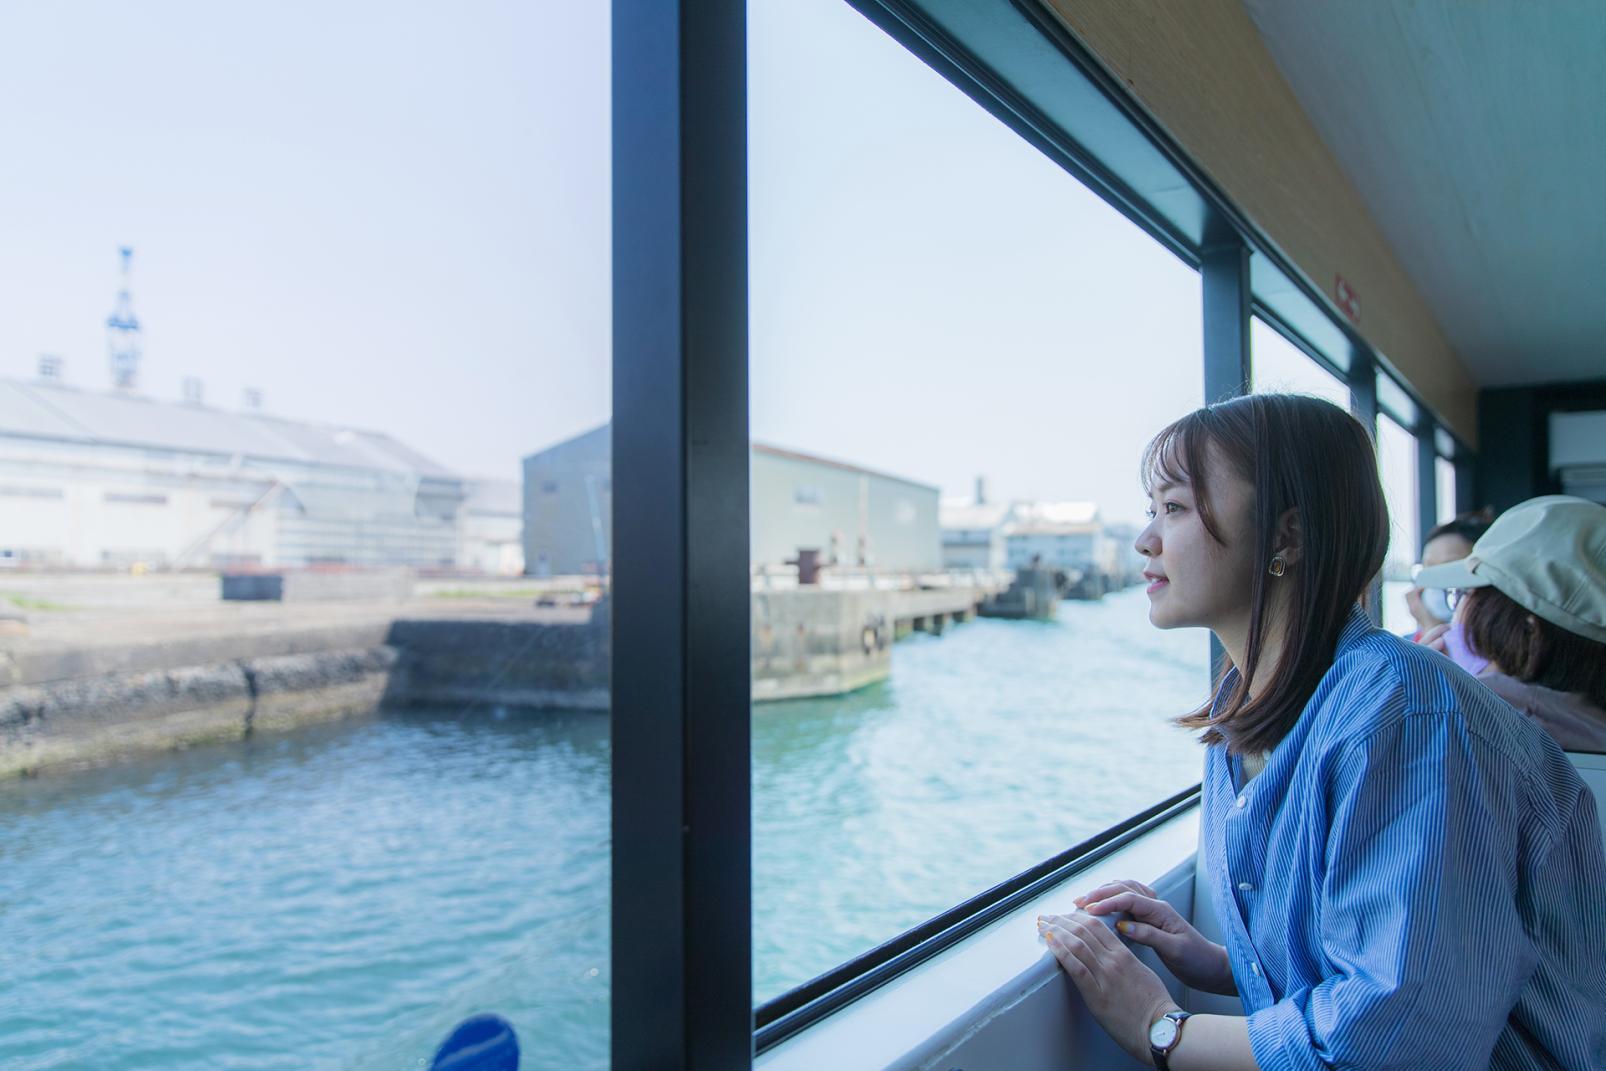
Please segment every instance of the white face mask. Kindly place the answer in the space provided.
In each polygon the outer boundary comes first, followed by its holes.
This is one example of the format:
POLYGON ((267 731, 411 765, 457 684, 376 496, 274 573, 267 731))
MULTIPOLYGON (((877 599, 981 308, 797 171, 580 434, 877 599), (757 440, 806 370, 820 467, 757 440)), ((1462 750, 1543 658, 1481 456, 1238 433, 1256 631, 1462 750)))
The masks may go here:
POLYGON ((1417 584, 1417 578, 1425 567, 1421 562, 1412 566, 1411 573, 1412 584, 1417 586, 1420 593, 1419 597, 1423 608, 1439 622, 1448 623, 1452 620, 1453 612, 1448 600, 1448 592, 1441 588, 1424 588, 1417 584))
POLYGON ((1438 621, 1447 623, 1451 621, 1453 614, 1447 598, 1447 593, 1444 589, 1436 588, 1426 588, 1421 590, 1420 600, 1425 610, 1438 621))

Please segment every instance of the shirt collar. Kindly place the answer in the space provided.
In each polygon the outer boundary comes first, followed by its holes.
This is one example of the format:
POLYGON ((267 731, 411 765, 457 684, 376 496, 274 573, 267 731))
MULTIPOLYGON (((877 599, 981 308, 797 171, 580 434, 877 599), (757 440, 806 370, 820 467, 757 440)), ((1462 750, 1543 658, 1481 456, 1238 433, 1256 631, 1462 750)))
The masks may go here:
POLYGON ((1352 607, 1347 621, 1341 630, 1335 649, 1335 654, 1362 639, 1373 631, 1374 626, 1366 613, 1358 603, 1352 607))

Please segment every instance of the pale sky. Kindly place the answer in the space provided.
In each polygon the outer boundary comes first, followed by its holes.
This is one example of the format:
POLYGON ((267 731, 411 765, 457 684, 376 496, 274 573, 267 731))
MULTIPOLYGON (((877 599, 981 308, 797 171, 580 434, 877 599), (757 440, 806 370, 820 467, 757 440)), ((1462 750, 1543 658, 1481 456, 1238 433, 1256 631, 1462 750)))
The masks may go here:
MULTIPOLYGON (((146 331, 141 390, 177 399, 185 375, 203 379, 209 403, 235 409, 246 385, 262 389, 269 413, 381 430, 466 473, 517 478, 519 457, 609 418, 609 59, 606 3, 288 4, 250 10, 186 0, 133 5, 64 0, 9 8, 0 41, 0 267, 0 377, 31 378, 39 353, 62 355, 68 383, 99 390, 109 385, 104 323, 115 299, 118 245, 135 246, 134 303, 146 331)), ((1152 432, 1202 401, 1198 276, 839 0, 753 0, 750 6, 752 428, 757 439, 890 471, 962 495, 984 474, 995 496, 1096 500, 1113 519, 1138 519, 1137 455, 1152 432)))

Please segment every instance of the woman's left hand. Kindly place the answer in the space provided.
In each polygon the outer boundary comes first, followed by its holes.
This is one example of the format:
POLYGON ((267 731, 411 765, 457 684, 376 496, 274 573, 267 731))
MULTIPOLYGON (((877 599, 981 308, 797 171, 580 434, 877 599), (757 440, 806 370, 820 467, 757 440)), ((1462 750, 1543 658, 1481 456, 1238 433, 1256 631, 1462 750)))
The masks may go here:
POLYGON ((1090 1011, 1105 1030, 1135 1059, 1146 1065, 1150 1062, 1149 1027, 1166 1012, 1179 1008, 1157 975, 1139 960, 1098 917, 1081 913, 1073 915, 1050 915, 1038 917, 1039 932, 1077 988, 1090 1011))

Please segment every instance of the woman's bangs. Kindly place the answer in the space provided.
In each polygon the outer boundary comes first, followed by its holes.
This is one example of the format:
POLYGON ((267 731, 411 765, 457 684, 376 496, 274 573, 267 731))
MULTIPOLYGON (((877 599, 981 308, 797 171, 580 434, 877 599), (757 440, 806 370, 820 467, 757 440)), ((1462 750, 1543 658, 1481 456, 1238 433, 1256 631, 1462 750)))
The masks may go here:
POLYGON ((1191 485, 1189 460, 1196 455, 1193 439, 1198 430, 1196 421, 1190 416, 1174 422, 1163 429, 1150 441, 1143 454, 1141 465, 1141 480, 1145 494, 1151 494, 1156 487, 1168 485, 1191 485))

